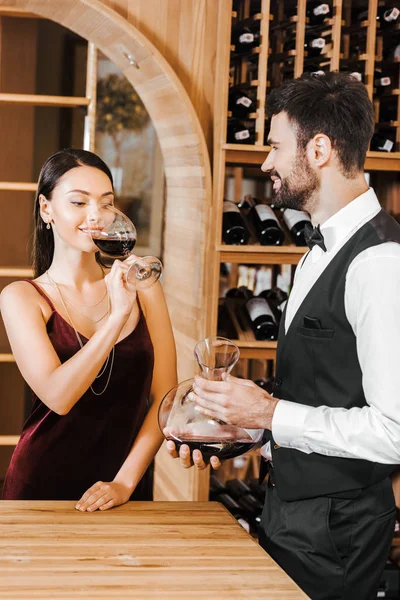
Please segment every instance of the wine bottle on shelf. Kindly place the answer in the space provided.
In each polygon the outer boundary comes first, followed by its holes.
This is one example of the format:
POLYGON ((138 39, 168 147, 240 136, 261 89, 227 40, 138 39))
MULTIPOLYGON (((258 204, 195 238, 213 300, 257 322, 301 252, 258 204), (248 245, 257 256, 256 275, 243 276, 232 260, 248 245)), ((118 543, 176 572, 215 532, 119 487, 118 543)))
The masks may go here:
POLYGON ((252 94, 246 90, 239 86, 240 87, 234 87, 229 90, 228 106, 228 110, 232 112, 232 116, 239 119, 244 119, 252 112, 256 111, 256 101, 252 94))
POLYGON ((241 479, 233 479, 226 481, 225 485, 227 489, 229 494, 236 500, 242 496, 247 494, 251 494, 251 491, 247 484, 241 479))
POLYGON ((247 481, 247 483, 252 492, 252 494, 258 498, 264 503, 268 482, 269 481, 265 480, 260 485, 258 478, 252 478, 247 481))
POLYGON ((246 26, 237 26, 232 31, 231 40, 231 44, 235 46, 235 53, 244 54, 250 51, 254 47, 258 46, 260 43, 260 32, 256 28, 252 29, 246 26))
POLYGON ((227 128, 227 139, 228 143, 251 144, 255 143, 255 126, 248 126, 241 123, 235 118, 229 118, 227 128))
POLYGON ((276 340, 278 336, 278 325, 274 314, 269 304, 265 298, 259 297, 255 297, 247 301, 245 305, 246 311, 247 311, 256 340, 261 341, 272 340, 276 340))
POLYGON ((249 534, 251 529, 248 519, 246 517, 246 511, 228 494, 224 493, 217 496, 216 500, 224 505, 227 509, 238 521, 249 534))
POLYGON ((392 82, 392 78, 386 73, 380 69, 376 69, 374 73, 374 86, 376 90, 376 94, 381 94, 387 90, 391 86, 392 82))
POLYGON ((393 5, 389 6, 378 6, 377 16, 377 20, 381 25, 382 28, 387 27, 396 23, 400 20, 400 9, 393 5))
POLYGON ((397 97, 389 98, 388 99, 390 101, 383 103, 381 100, 379 110, 379 123, 389 123, 393 121, 398 121, 398 116, 397 97))
POLYGON ((249 215, 251 218, 259 240, 261 245, 281 245, 284 239, 284 233, 274 212, 268 205, 262 203, 249 195, 245 198, 250 207, 249 215))
POLYGON ((259 378, 255 380, 254 379, 254 383, 266 391, 270 394, 273 392, 274 382, 274 378, 259 378))
POLYGON ((282 290, 277 286, 275 286, 270 289, 261 291, 258 297, 262 297, 266 299, 271 307, 271 308, 276 310, 281 315, 284 309, 286 302, 288 298, 288 294, 282 290))
POLYGON ((227 244, 236 244, 243 245, 247 244, 249 237, 249 233, 238 207, 235 203, 228 200, 225 200, 223 204, 222 235, 223 241, 227 244))
POLYGON ((311 223, 311 220, 308 214, 303 211, 295 210, 287 208, 283 211, 283 219, 293 238, 295 242, 296 246, 307 246, 305 239, 304 234, 304 229, 307 223, 311 223))
MULTIPOLYGON (((307 53, 307 58, 314 58, 320 56, 326 45, 326 41, 325 38, 312 35, 307 35, 304 44, 304 48, 307 53)), ((287 52, 291 50, 295 50, 296 46, 296 41, 294 37, 286 41, 284 45, 284 52, 287 52)))
POLYGON ((210 488, 209 492, 210 500, 216 499, 215 498, 219 495, 225 493, 228 491, 226 487, 216 476, 212 474, 210 477, 210 488))
POLYGON ((229 289, 226 293, 226 297, 231 298, 238 298, 248 300, 254 297, 253 293, 251 290, 244 286, 239 286, 241 287, 233 288, 229 289))
POLYGON ((371 140, 370 149, 373 151, 391 152, 394 148, 394 141, 389 138, 385 135, 379 133, 375 133, 371 140))
POLYGON ((307 3, 306 15, 309 21, 309 24, 313 26, 322 24, 327 17, 328 19, 331 15, 331 8, 329 4, 318 1, 316 2, 307 3))

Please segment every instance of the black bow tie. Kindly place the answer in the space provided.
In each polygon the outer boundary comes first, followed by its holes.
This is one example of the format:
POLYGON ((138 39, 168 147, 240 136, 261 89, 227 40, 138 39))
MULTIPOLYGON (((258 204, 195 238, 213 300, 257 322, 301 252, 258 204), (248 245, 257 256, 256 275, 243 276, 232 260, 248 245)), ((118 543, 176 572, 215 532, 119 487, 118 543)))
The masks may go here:
POLYGON ((306 243, 311 250, 316 245, 320 246, 320 247, 325 253, 327 250, 324 241, 324 237, 320 230, 320 224, 315 227, 312 226, 311 223, 306 223, 304 230, 304 235, 306 243))

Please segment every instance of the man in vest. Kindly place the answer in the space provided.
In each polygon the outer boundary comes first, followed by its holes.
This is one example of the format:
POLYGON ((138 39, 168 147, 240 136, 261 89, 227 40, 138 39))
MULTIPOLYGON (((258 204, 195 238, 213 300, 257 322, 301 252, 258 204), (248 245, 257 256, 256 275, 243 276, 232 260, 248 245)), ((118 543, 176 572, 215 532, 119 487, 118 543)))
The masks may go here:
MULTIPOLYGON (((310 249, 297 267, 293 288, 282 318, 278 342, 275 385, 273 397, 250 381, 229 377, 224 383, 197 379, 192 397, 201 413, 246 428, 265 428, 261 478, 270 473, 259 542, 313 600, 365 600, 376 597, 379 580, 389 552, 394 529, 395 507, 389 475, 400 461, 400 226, 381 208, 373 189, 368 187, 363 170, 366 154, 374 129, 373 109, 364 85, 348 75, 333 72, 322 75, 305 75, 268 94, 267 111, 272 118, 269 141, 271 150, 261 169, 272 176, 275 206, 307 211, 315 228, 306 234, 310 249)), ((191 458, 188 446, 181 446, 180 455, 183 466, 205 467, 201 454, 196 450, 191 458)), ((178 457, 173 443, 168 441, 170 455, 178 457)), ((210 464, 217 469, 219 460, 213 457, 210 464)))

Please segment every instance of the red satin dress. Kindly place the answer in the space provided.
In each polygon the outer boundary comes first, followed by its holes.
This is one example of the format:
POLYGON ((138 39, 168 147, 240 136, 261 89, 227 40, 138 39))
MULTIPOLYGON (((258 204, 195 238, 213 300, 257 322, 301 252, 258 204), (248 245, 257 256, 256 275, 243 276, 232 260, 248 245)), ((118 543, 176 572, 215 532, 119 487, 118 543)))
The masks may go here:
MULTIPOLYGON (((33 393, 31 412, 23 427, 21 438, 12 456, 4 484, 2 499, 35 500, 78 500, 89 487, 98 481, 112 481, 130 451, 148 410, 154 360, 153 347, 143 313, 139 304, 140 316, 136 329, 115 345, 114 365, 108 387, 103 395, 97 396, 89 388, 67 415, 59 416, 48 407, 33 393)), ((73 328, 56 310, 52 302, 35 282, 29 281, 52 308, 52 314, 47 323, 47 331, 52 344, 62 364, 71 358, 80 348, 73 328)), ((145 474, 132 495, 131 500, 152 500, 152 467, 145 474)), ((104 387, 109 371, 109 364, 104 374, 92 384, 95 391, 101 391, 104 387)), ((88 339, 81 335, 82 341, 87 343, 88 339)))

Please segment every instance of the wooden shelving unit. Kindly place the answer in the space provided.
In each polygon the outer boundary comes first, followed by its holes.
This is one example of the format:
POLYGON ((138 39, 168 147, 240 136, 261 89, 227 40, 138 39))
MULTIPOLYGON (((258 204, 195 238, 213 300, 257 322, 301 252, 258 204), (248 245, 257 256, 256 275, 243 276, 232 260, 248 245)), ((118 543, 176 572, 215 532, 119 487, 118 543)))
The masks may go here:
MULTIPOLYGON (((34 94, 0 93, 0 106, 4 105, 42 107, 54 107, 58 108, 67 107, 72 108, 83 107, 86 111, 84 135, 82 142, 82 147, 88 150, 94 151, 95 122, 96 111, 97 47, 89 41, 86 68, 86 93, 85 97, 77 96, 58 96, 34 94)), ((30 278, 34 276, 31 267, 18 267, 9 266, 0 268, 0 278, 13 279, 30 278)), ((0 181, 0 191, 19 192, 36 192, 37 186, 36 182, 0 181)), ((0 16, 15 17, 41 18, 36 15, 17 9, 6 9, 0 6, 0 16)), ((18 443, 19 435, 2 435, 0 430, 0 446, 14 446, 18 443)), ((12 353, 0 353, 0 364, 16 364, 12 353)))
MULTIPOLYGON (((211 327, 210 334, 215 335, 217 331, 220 283, 219 265, 223 263, 253 265, 296 265, 305 252, 305 248, 289 245, 269 247, 252 244, 240 246, 228 245, 221 242, 223 205, 226 176, 234 179, 234 202, 242 200, 241 187, 243 177, 261 179, 269 177, 260 170, 271 148, 264 144, 265 107, 267 95, 272 88, 281 84, 282 71, 286 66, 285 60, 290 61, 293 77, 300 76, 307 65, 307 57, 304 49, 307 0, 290 1, 262 0, 262 15, 256 15, 260 25, 261 45, 252 51, 252 70, 251 89, 257 88, 257 110, 248 117, 255 122, 256 138, 254 144, 227 143, 228 91, 230 85, 249 84, 246 61, 247 56, 235 57, 235 70, 231 64, 231 28, 237 24, 240 15, 248 22, 253 0, 237 0, 234 6, 239 8, 232 14, 232 0, 223 0, 220 4, 215 89, 219 91, 215 96, 215 113, 213 175, 214 180, 212 217, 214 245, 209 261, 215 265, 212 283, 211 316, 211 327), (291 31, 295 39, 295 49, 284 53, 283 46, 287 29, 291 31), (285 8, 289 5, 293 8, 297 3, 297 14, 284 21, 285 8), (258 73, 254 66, 254 54, 258 55, 258 73)), ((329 49, 321 63, 323 70, 342 70, 349 55, 351 36, 351 3, 340 0, 332 0, 333 13, 321 29, 329 41, 329 49)), ((360 58, 363 67, 362 77, 375 107, 377 127, 382 128, 383 124, 378 123, 380 98, 388 95, 374 96, 374 70, 378 61, 382 59, 383 37, 376 20, 378 0, 369 0, 369 18, 356 26, 365 30, 365 52, 360 58)), ((391 185, 400 169, 400 99, 398 101, 397 120, 390 122, 390 127, 395 128, 395 152, 368 151, 365 166, 365 171, 386 172, 391 185)), ((241 358, 250 359, 275 360, 277 342, 257 342, 252 334, 247 337, 235 319, 235 314, 231 315, 240 338, 236 340, 241 352, 241 358)), ((389 209, 400 213, 400 183, 389 193, 389 209)), ((399 78, 390 92, 391 97, 398 97, 400 82, 399 78)), ((393 66, 394 75, 397 69, 393 66)))

